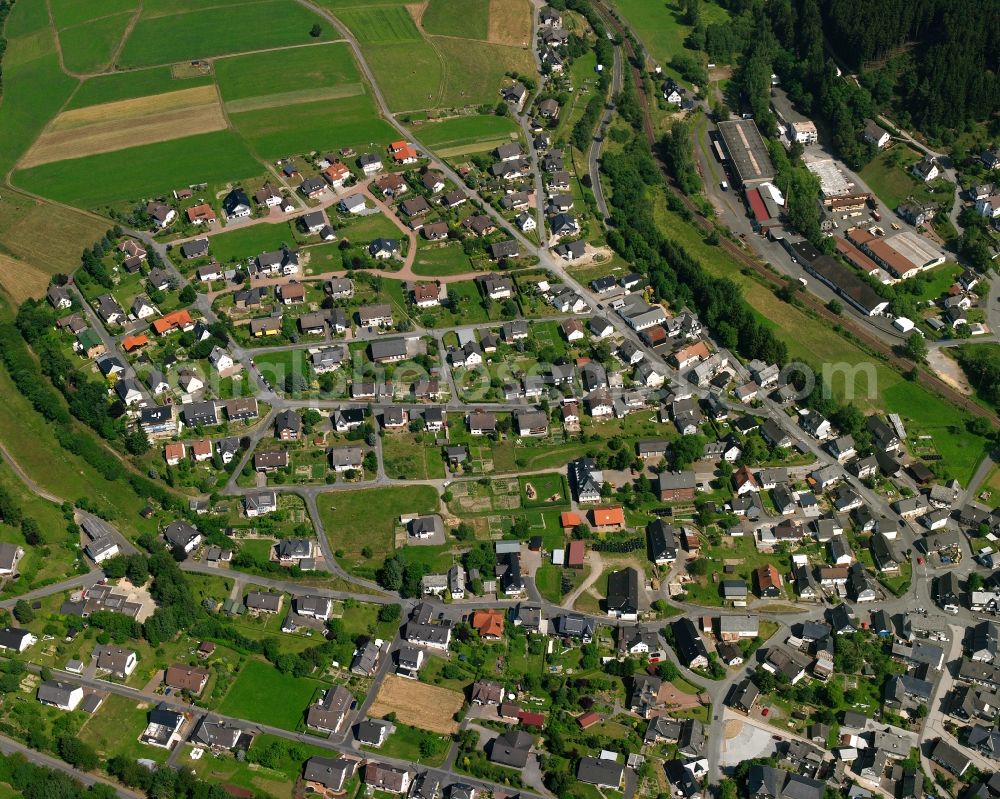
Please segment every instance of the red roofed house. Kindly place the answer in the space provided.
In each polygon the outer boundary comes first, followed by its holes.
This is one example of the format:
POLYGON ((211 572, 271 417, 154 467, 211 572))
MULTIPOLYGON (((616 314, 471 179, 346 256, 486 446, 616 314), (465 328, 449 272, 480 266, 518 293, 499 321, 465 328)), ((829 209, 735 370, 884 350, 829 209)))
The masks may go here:
POLYGON ((703 339, 688 345, 680 348, 670 355, 669 362, 678 369, 683 369, 704 359, 708 358, 711 354, 710 350, 707 344, 703 339))
POLYGON ((185 456, 185 445, 181 442, 172 442, 165 445, 165 458, 168 465, 177 465, 185 456))
POLYGON ((207 439, 202 439, 191 442, 191 448, 192 456, 196 462, 200 462, 210 459, 213 453, 213 448, 211 440, 207 439))
POLYGON ((139 335, 135 336, 126 336, 123 340, 122 344, 125 351, 128 353, 147 345, 149 341, 148 337, 144 335, 139 335))
POLYGON ((566 566, 570 568, 583 568, 585 555, 585 542, 582 540, 571 540, 566 552, 566 566))
POLYGON ((178 310, 171 313, 167 314, 153 322, 153 329, 159 335, 165 335, 175 330, 188 330, 193 329, 193 321, 188 311, 184 310, 178 310))
POLYGON ((733 475, 733 482, 737 495, 742 495, 751 491, 758 492, 760 488, 754 475, 746 465, 742 465, 733 475))
POLYGON ((538 727, 540 728, 544 726, 545 716, 541 713, 525 711, 521 710, 518 714, 518 719, 522 725, 530 727, 538 727))
POLYGON ((783 583, 780 574, 777 569, 773 564, 768 563, 755 570, 755 575, 759 593, 761 597, 776 597, 780 595, 783 583))
POLYGON ((341 162, 335 162, 322 172, 323 176, 332 187, 337 188, 343 187, 346 181, 351 175, 349 168, 341 162))
POLYGON ((581 729, 586 729, 600 722, 602 717, 596 712, 591 711, 580 716, 576 720, 581 729))
POLYGON ((208 224, 210 225, 216 223, 216 214, 210 205, 205 203, 188 208, 186 212, 189 222, 195 225, 208 224))
POLYGON ((478 631, 483 639, 494 640, 498 640, 502 637, 504 626, 504 612, 497 610, 475 611, 472 617, 471 626, 478 631))
POLYGON ((415 163, 417 160, 417 152, 411 145, 404 141, 397 141, 390 144, 389 151, 396 163, 403 164, 415 163))
POLYGON ((582 522, 579 514, 572 512, 562 512, 560 518, 561 526, 565 529, 571 529, 576 527, 582 522))
POLYGON ((619 506, 608 508, 595 508, 591 510, 592 525, 595 530, 622 530, 625 526, 625 520, 623 508, 619 506))

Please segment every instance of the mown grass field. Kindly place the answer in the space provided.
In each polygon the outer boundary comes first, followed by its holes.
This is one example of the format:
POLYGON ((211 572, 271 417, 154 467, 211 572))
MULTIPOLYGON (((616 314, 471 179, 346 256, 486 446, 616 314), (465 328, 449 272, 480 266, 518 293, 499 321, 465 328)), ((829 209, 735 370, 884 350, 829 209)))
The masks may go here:
POLYGON ((441 90, 444 77, 442 61, 436 50, 424 40, 403 43, 367 44, 362 45, 367 60, 390 108, 395 111, 403 111, 436 107, 440 104, 441 90))
POLYGON ((898 143, 881 153, 864 167, 859 173, 862 179, 889 207, 893 209, 911 197, 918 202, 942 202, 942 193, 929 190, 936 184, 940 186, 942 181, 933 181, 928 185, 914 176, 911 171, 913 164, 920 160, 920 154, 908 147, 898 143))
POLYGON ((431 486, 417 486, 368 489, 356 491, 322 494, 316 498, 321 519, 332 549, 345 552, 340 564, 354 573, 370 574, 394 548, 393 532, 401 514, 436 512, 439 504, 437 492, 431 486), (360 552, 366 546, 372 548, 372 558, 364 559, 360 552))
POLYGON ((471 262, 460 244, 456 243, 445 245, 424 242, 422 239, 414 260, 413 269, 415 274, 429 277, 462 274, 474 271, 471 262))
POLYGON ((372 142, 387 143, 395 137, 395 130, 377 115, 371 99, 366 93, 357 96, 303 103, 230 114, 230 120, 237 131, 259 156, 269 160, 278 159, 289 154, 349 146, 366 147, 372 142))
POLYGON ((218 59, 215 64, 215 74, 223 100, 227 102, 248 98, 275 96, 308 88, 320 88, 345 84, 358 85, 358 91, 364 91, 360 86, 361 78, 347 43, 329 43, 317 46, 304 46, 218 59))
POLYGON ((113 15, 120 12, 133 11, 138 5, 137 0, 103 0, 99 3, 83 2, 76 0, 53 0, 50 4, 56 27, 60 30, 68 27, 82 24, 98 18, 113 15))
POLYGON ((181 79, 173 77, 170 67, 154 67, 146 69, 102 75, 85 80, 75 92, 64 110, 86 107, 115 101, 131 99, 210 84, 214 81, 210 75, 205 75, 181 79))
POLYGON ((470 104, 491 103, 496 101, 498 91, 505 74, 512 71, 520 74, 533 75, 535 68, 533 57, 529 50, 518 47, 494 44, 466 39, 458 39, 443 37, 432 37, 432 43, 446 63, 446 84, 438 105, 445 107, 462 106, 470 104))
POLYGON ((294 247, 294 237, 290 228, 285 224, 259 224, 210 237, 211 253, 220 263, 227 263, 235 260, 241 261, 267 251, 278 250, 284 243, 294 247))
MULTIPOLYGON (((691 27, 682 23, 681 3, 677 0, 615 0, 614 4, 635 31, 645 46, 650 57, 665 67, 674 56, 683 50, 683 43, 691 31, 691 27)), ((710 2, 703 2, 700 8, 700 18, 705 25, 723 22, 730 16, 722 7, 710 2)))
POLYGON ((438 149, 465 148, 471 152, 470 146, 482 143, 482 149, 486 150, 508 140, 518 133, 518 127, 512 118, 492 115, 474 115, 458 117, 425 123, 416 128, 415 133, 425 145, 438 149))
POLYGON ((244 179, 260 174, 262 169, 235 134, 228 130, 47 164, 17 172, 14 177, 15 184, 41 195, 74 205, 89 208, 128 201, 168 192, 174 187, 203 182, 217 184, 244 179))
POLYGON ((148 713, 153 704, 140 702, 117 695, 108 695, 96 713, 88 719, 78 735, 80 740, 92 746, 105 760, 117 755, 124 755, 130 759, 147 758, 161 763, 165 761, 169 753, 166 749, 144 745, 137 739, 148 724, 148 713))
POLYGON ((361 43, 377 43, 419 41, 422 37, 407 9, 401 5, 358 8, 339 12, 339 16, 361 43))
POLYGON ((131 33, 121 54, 120 63, 126 67, 150 66, 253 50, 307 43, 311 41, 310 30, 315 23, 323 27, 322 37, 331 37, 330 26, 305 8, 290 0, 266 0, 256 3, 216 7, 164 16, 151 16, 145 12, 131 33))
POLYGON ((6 174, 31 144, 45 125, 58 111, 79 82, 63 73, 59 65, 54 34, 49 26, 45 5, 36 3, 19 3, 11 11, 6 25, 7 47, 3 62, 4 78, 3 94, 0 101, 0 174, 6 174))
POLYGON ((319 688, 325 687, 319 681, 309 678, 299 678, 280 673, 270 664, 257 660, 251 660, 244 665, 221 705, 220 712, 226 714, 294 731, 302 719, 306 709, 319 688))
POLYGON ((99 71, 107 67, 133 15, 133 11, 127 11, 61 30, 58 34, 66 67, 71 73, 84 74, 99 71))
POLYGON ((430 35, 443 35, 484 40, 488 39, 490 18, 490 0, 463 0, 460 13, 456 13, 456 9, 452 0, 430 0, 421 19, 423 29, 430 35))

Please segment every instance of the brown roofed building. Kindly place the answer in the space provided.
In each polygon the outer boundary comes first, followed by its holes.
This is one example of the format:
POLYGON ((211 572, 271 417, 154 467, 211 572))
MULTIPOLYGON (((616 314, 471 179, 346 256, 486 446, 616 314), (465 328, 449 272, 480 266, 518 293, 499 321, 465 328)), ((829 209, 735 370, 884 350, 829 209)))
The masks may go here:
POLYGON ((776 567, 772 564, 768 563, 756 569, 754 573, 758 588, 758 592, 761 597, 776 597, 780 595, 783 585, 781 576, 776 567))
POLYGON ((181 665, 173 665, 168 668, 165 674, 164 682, 168 687, 197 695, 203 691, 210 675, 208 669, 197 668, 181 665))

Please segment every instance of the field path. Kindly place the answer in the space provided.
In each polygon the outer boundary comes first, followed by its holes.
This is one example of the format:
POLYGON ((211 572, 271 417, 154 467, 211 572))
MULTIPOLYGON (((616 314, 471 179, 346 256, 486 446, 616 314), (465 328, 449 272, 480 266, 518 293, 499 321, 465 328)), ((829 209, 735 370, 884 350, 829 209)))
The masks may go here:
POLYGON ((107 65, 109 69, 113 69, 117 63, 119 57, 126 43, 133 31, 143 12, 144 8, 142 0, 139 0, 139 3, 131 19, 125 29, 119 42, 111 56, 107 65))
POLYGON ((406 7, 418 31, 434 52, 441 66, 441 78, 439 82, 437 97, 434 106, 439 105, 447 87, 449 69, 447 61, 432 41, 432 37, 424 28, 422 22, 423 14, 429 4, 429 0, 424 0, 420 3, 407 5, 406 7))

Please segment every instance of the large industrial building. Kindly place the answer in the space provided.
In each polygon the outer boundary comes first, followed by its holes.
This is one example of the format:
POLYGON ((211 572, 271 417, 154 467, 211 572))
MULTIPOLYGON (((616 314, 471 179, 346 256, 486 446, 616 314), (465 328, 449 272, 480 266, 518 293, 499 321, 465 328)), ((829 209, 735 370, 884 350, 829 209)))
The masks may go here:
POLYGON ((733 166, 735 176, 741 187, 752 188, 772 180, 775 175, 775 170, 771 161, 767 147, 753 120, 746 119, 719 122, 718 127, 726 153, 733 166))

